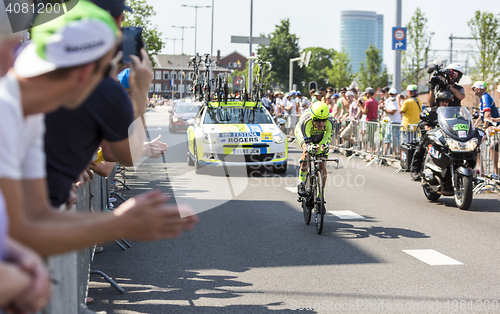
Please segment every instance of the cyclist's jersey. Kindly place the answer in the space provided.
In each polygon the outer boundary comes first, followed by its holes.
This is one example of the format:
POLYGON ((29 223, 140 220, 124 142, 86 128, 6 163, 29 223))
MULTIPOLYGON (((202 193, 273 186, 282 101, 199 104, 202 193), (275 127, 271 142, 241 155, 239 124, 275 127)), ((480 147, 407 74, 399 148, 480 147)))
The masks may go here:
POLYGON ((323 153, 328 153, 328 147, 331 141, 332 137, 332 132, 334 124, 334 119, 330 114, 326 122, 323 130, 319 130, 313 126, 312 114, 309 108, 301 115, 300 119, 295 128, 295 135, 298 142, 301 147, 305 142, 321 145, 326 144, 326 151, 324 152, 320 149, 318 149, 318 154, 323 153))

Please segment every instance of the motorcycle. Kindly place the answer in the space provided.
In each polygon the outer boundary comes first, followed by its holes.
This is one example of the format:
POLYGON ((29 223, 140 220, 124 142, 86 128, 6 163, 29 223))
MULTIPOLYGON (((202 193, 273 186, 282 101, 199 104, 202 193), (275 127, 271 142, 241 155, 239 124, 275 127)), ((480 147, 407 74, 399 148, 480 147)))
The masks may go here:
POLYGON ((422 176, 421 180, 424 194, 426 198, 432 201, 436 201, 442 196, 454 196, 456 205, 461 209, 465 210, 469 208, 471 204, 473 196, 473 185, 474 181, 473 170, 475 168, 478 156, 480 144, 484 139, 485 135, 484 131, 475 128, 472 118, 468 110, 462 107, 441 107, 437 109, 438 121, 438 127, 428 131, 428 139, 425 143, 426 152, 423 164, 422 176))

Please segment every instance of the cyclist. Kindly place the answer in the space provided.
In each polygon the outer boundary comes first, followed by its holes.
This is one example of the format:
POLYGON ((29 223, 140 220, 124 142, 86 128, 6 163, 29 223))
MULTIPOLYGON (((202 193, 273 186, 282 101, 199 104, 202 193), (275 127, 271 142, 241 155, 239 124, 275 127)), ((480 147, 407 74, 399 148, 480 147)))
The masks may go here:
MULTIPOLYGON (((308 160, 311 155, 323 155, 328 157, 329 147, 332 137, 332 132, 334 124, 334 120, 330 113, 328 105, 326 103, 318 101, 312 104, 311 107, 304 112, 301 117, 295 128, 295 135, 297 140, 303 151, 301 158, 301 160, 308 160)), ((305 183, 307 171, 309 164, 308 162, 302 162, 300 166, 300 171, 298 189, 299 196, 305 196, 305 183)), ((323 186, 325 185, 327 176, 326 165, 326 161, 320 162, 320 169, 323 175, 323 186)))

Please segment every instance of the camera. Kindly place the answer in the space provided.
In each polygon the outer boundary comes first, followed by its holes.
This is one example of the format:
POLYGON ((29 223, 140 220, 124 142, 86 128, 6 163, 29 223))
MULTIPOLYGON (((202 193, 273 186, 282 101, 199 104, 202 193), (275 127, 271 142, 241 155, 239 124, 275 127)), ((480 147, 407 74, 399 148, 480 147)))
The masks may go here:
POLYGON ((452 70, 447 69, 443 70, 441 65, 437 64, 428 67, 427 72, 432 75, 429 82, 431 86, 439 86, 443 88, 451 84, 451 79, 453 72, 452 70))
POLYGON ((142 35, 142 27, 128 26, 130 27, 122 27, 123 34, 123 38, 122 47, 123 55, 122 62, 124 63, 131 62, 130 55, 134 55, 139 57, 142 60, 140 51, 144 46, 142 35))

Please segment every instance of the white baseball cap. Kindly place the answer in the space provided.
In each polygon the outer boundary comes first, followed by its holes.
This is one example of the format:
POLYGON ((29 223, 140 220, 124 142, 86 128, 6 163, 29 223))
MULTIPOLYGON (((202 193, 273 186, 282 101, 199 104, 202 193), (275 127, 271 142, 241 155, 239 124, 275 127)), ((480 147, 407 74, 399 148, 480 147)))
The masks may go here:
POLYGON ((477 81, 473 84, 472 88, 481 89, 486 89, 486 83, 483 81, 477 81))
MULTIPOLYGON (((62 68, 78 66, 97 60, 105 55, 115 46, 119 33, 115 23, 110 14, 89 1, 80 1, 66 13, 46 23, 32 28, 33 40, 20 54, 16 60, 14 68, 17 75, 27 78, 34 77, 62 68)), ((40 18, 47 19, 42 14, 40 18)))
POLYGON ((397 90, 394 88, 390 88, 388 92, 388 94, 392 94, 396 95, 397 94, 397 90))

